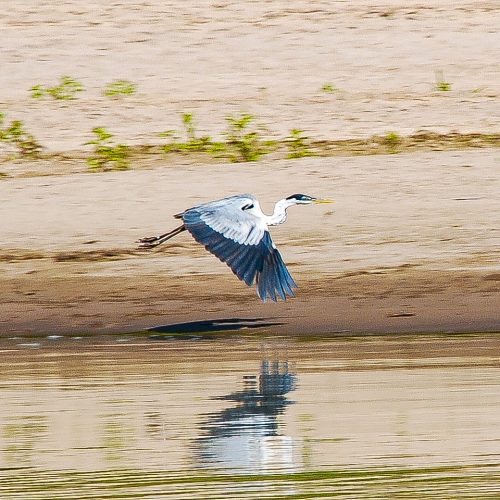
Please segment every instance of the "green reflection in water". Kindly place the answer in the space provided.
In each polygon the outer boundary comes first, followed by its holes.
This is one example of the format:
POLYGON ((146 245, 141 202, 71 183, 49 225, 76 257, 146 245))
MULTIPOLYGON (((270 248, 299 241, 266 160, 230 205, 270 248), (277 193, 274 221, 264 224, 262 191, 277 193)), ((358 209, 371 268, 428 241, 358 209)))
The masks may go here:
POLYGON ((189 474, 158 471, 117 470, 93 472, 52 471, 41 471, 33 469, 0 469, 0 494, 2 499, 26 499, 41 498, 82 500, 89 498, 165 498, 174 496, 179 499, 186 498, 215 498, 261 498, 262 492, 266 492, 266 498, 282 499, 323 498, 348 494, 352 498, 396 497, 417 498, 470 498, 471 492, 480 492, 480 498, 500 492, 500 463, 491 464, 421 468, 388 468, 357 470, 327 470, 291 473, 245 474, 189 474))
POLYGON ((123 414, 110 414, 105 416, 104 417, 104 422, 102 438, 102 448, 104 449, 105 459, 112 462, 120 460, 123 457, 121 451, 133 446, 134 442, 134 429, 127 422, 127 416, 123 414))
POLYGON ((31 459, 35 446, 44 436, 48 429, 47 417, 42 415, 31 415, 27 416, 12 417, 8 422, 3 424, 1 428, 4 444, 2 449, 6 465, 18 465, 22 463, 27 464, 31 459))

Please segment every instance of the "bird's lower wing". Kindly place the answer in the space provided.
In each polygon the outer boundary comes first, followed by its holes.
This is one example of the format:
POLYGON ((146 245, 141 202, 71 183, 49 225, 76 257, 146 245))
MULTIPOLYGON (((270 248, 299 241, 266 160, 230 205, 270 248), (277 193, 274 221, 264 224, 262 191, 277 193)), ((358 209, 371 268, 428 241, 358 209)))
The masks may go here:
POLYGON ((189 210, 182 215, 186 227, 196 241, 205 246, 207 250, 229 266, 235 275, 249 286, 256 284, 258 294, 262 301, 269 299, 276 301, 280 298, 285 301, 288 296, 294 296, 293 288, 297 286, 285 265, 279 252, 275 247, 268 231, 264 231, 261 239, 254 244, 244 244, 227 237, 211 227, 202 220, 199 213, 195 210, 189 210))
POLYGON ((267 231, 261 244, 267 249, 263 251, 263 261, 262 270, 256 273, 256 280, 257 290, 260 298, 264 301, 269 297, 271 300, 276 301, 278 295, 282 300, 286 300, 286 295, 294 297, 293 288, 297 288, 296 284, 289 272, 279 252, 274 246, 268 232, 267 231))

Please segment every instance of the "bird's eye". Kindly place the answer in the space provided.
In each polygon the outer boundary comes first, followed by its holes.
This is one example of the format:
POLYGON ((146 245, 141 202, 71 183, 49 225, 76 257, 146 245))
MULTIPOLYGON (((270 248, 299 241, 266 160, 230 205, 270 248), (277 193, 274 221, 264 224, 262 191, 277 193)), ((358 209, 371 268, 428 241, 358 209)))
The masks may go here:
POLYGON ((248 210, 253 208, 255 206, 252 204, 247 204, 245 205, 240 209, 244 210, 248 210))

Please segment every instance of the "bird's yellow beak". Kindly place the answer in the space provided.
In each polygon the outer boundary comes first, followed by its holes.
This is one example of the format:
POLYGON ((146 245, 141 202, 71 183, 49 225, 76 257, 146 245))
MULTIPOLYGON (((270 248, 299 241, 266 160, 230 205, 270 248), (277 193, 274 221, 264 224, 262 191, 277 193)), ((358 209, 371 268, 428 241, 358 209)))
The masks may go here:
POLYGON ((334 203, 334 200, 330 199, 315 199, 314 202, 316 204, 327 204, 334 203))

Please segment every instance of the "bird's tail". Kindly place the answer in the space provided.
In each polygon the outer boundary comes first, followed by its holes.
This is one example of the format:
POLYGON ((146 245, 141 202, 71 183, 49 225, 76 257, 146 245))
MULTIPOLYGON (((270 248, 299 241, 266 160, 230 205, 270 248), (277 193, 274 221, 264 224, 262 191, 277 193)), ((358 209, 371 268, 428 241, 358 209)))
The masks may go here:
POLYGON ((163 234, 159 236, 142 238, 138 240, 140 244, 138 248, 143 249, 150 249, 155 247, 159 245, 172 238, 186 229, 184 224, 177 228, 167 233, 163 234))

